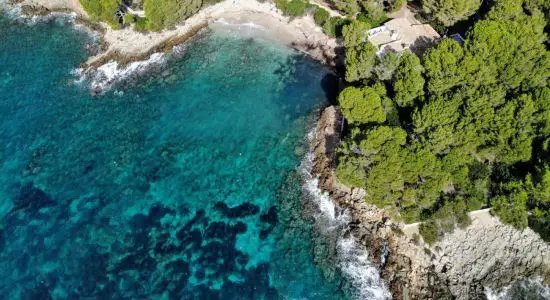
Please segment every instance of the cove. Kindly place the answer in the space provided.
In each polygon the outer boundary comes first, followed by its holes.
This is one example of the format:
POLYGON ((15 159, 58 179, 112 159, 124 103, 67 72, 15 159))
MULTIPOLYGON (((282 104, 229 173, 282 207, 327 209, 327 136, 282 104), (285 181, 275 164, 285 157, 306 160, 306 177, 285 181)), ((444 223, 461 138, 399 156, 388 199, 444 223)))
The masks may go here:
POLYGON ((171 61, 169 67, 161 73, 138 79, 135 85, 123 83, 102 95, 92 97, 85 84, 77 85, 71 71, 88 57, 85 50, 89 36, 76 32, 61 20, 27 26, 0 17, 0 216, 0 291, 7 299, 77 299, 86 297, 103 299, 345 299, 342 276, 334 269, 329 275, 323 268, 323 248, 315 246, 313 219, 302 213, 302 183, 298 168, 308 147, 305 137, 313 124, 315 112, 327 102, 325 82, 328 71, 315 62, 282 45, 245 36, 206 32, 187 45, 182 56, 171 61))

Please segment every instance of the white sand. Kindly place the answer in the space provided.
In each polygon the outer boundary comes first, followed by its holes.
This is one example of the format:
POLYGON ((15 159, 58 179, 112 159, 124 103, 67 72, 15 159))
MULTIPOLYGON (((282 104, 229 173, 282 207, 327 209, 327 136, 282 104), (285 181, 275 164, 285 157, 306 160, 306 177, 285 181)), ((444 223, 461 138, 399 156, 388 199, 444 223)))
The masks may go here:
MULTIPOLYGON (((234 25, 250 23, 256 24, 263 28, 263 36, 275 39, 286 44, 294 43, 314 45, 318 48, 307 51, 316 59, 323 60, 323 56, 334 57, 334 49, 337 45, 336 40, 327 37, 315 23, 312 17, 308 16, 292 20, 287 17, 282 16, 273 3, 261 3, 255 0, 225 0, 214 5, 202 8, 198 13, 189 18, 172 30, 168 30, 143 34, 135 31, 131 28, 126 28, 119 30, 112 30, 104 23, 105 30, 104 40, 108 45, 108 50, 94 57, 90 57, 87 63, 90 64, 102 58, 107 53, 116 51, 124 56, 136 56, 148 52, 153 48, 173 37, 184 35, 199 25, 220 20, 234 25)), ((86 14, 80 5, 78 0, 24 0, 21 5, 43 6, 51 10, 68 8, 86 18, 86 14)), ((325 7, 331 15, 336 16, 340 14, 325 7)), ((324 6, 322 0, 317 3, 324 6)))

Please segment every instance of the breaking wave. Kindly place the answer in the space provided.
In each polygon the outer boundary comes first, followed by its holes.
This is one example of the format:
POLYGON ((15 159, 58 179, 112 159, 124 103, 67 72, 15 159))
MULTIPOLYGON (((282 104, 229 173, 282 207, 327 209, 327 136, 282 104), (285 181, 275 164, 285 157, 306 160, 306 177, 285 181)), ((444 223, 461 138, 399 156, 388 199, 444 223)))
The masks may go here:
POLYGON ((22 10, 21 6, 17 5, 9 4, 7 0, 0 0, 0 12, 16 23, 31 26, 35 25, 39 23, 54 21, 58 22, 64 25, 67 24, 75 24, 75 22, 77 15, 75 12, 51 12, 45 15, 26 15, 22 14, 22 10))
MULTIPOLYGON (((352 219, 348 211, 344 210, 335 204, 328 194, 320 189, 318 179, 313 176, 311 172, 315 155, 311 152, 305 156, 299 169, 302 174, 304 181, 303 189, 308 197, 314 204, 317 210, 314 216, 316 222, 325 235, 336 236, 336 261, 341 272, 350 287, 346 291, 355 299, 391 299, 391 295, 385 285, 378 272, 378 268, 369 261, 368 252, 363 247, 358 247, 357 242, 353 236, 348 233, 348 225, 352 219)), ((309 141, 313 138, 315 131, 313 131, 308 134, 309 141)))
POLYGON ((78 77, 75 81, 76 84, 88 83, 91 89, 95 92, 102 92, 108 90, 116 84, 125 81, 131 77, 142 76, 150 72, 152 68, 160 68, 165 67, 167 59, 166 55, 163 53, 154 53, 146 60, 133 62, 125 66, 121 66, 118 62, 114 61, 109 62, 96 68, 89 68, 87 69, 79 68, 72 71, 73 75, 78 77))

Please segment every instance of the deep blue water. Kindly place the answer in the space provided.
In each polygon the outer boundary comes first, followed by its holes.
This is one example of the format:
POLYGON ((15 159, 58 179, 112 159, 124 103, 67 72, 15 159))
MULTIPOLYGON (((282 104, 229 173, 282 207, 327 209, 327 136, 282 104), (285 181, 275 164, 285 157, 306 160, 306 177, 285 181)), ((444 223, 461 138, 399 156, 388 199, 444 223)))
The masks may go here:
POLYGON ((87 58, 85 47, 90 37, 56 21, 27 26, 0 17, 0 299, 7 299, 281 299, 343 299, 341 275, 323 273, 323 249, 314 243, 315 230, 311 218, 303 213, 301 182, 297 169, 307 148, 305 137, 315 111, 327 101, 322 83, 328 71, 316 63, 281 45, 243 37, 206 33, 189 45, 184 56, 173 60, 164 75, 144 77, 134 86, 122 85, 100 96, 91 96, 86 84, 76 84, 71 71, 87 58))

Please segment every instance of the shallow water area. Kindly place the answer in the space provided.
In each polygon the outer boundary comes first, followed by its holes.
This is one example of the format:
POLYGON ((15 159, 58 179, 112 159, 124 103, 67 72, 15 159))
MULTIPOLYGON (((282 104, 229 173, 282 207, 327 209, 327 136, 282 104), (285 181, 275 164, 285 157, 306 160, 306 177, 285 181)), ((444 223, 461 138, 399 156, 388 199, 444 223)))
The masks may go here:
POLYGON ((328 71, 317 63, 285 46, 262 39, 210 30, 185 47, 185 51, 153 76, 140 78, 131 83, 122 83, 101 95, 92 97, 85 83, 77 85, 71 72, 86 58, 85 50, 89 37, 59 22, 38 23, 33 26, 14 24, 8 19, 0 17, 0 136, 0 269, 1 293, 10 299, 36 299, 48 296, 55 299, 97 298, 108 299, 134 298, 201 299, 346 299, 341 289, 342 276, 334 270, 329 277, 319 266, 321 262, 313 241, 314 220, 302 215, 302 181, 297 169, 307 149, 306 132, 312 126, 314 112, 327 102, 325 81, 328 71))

